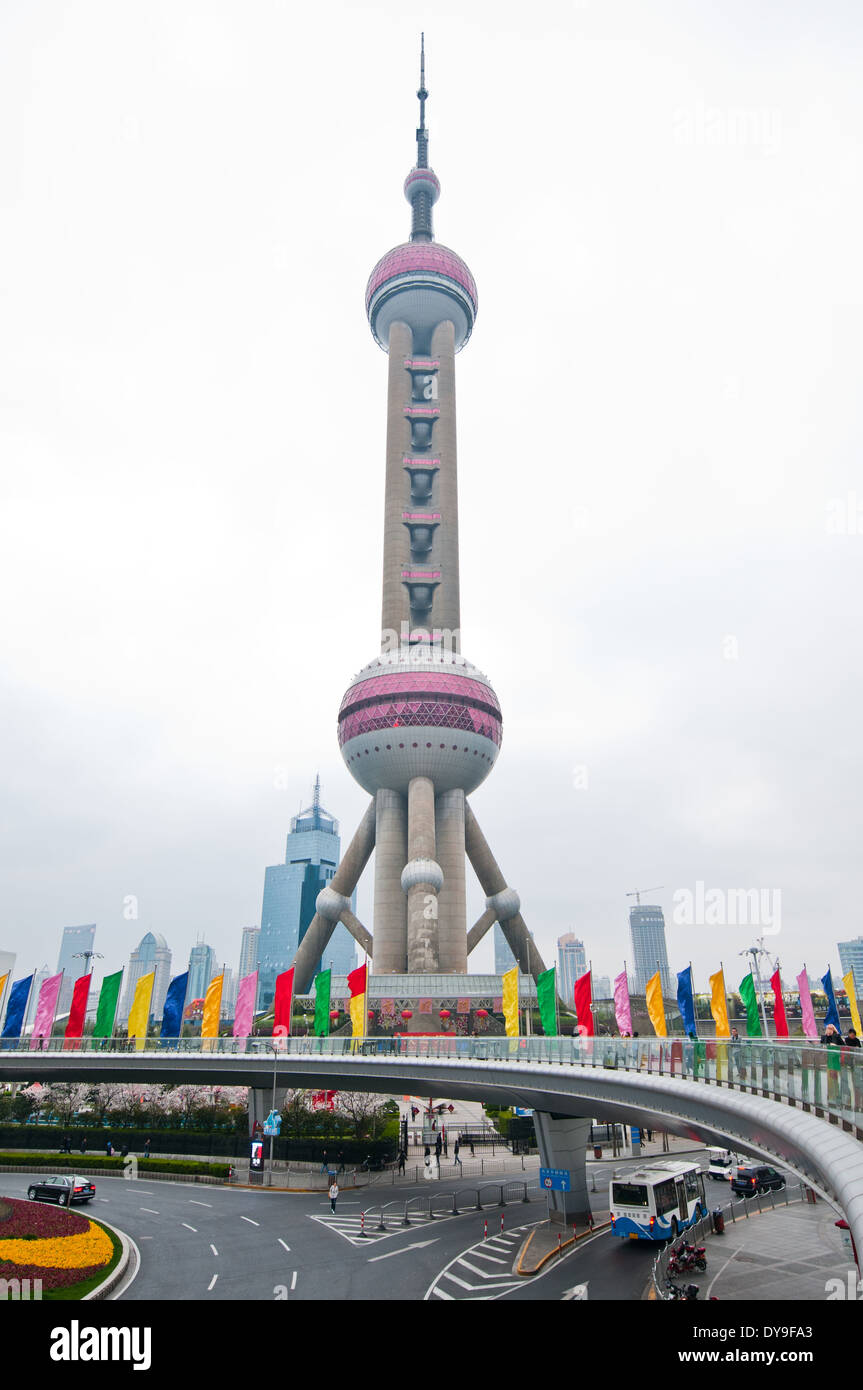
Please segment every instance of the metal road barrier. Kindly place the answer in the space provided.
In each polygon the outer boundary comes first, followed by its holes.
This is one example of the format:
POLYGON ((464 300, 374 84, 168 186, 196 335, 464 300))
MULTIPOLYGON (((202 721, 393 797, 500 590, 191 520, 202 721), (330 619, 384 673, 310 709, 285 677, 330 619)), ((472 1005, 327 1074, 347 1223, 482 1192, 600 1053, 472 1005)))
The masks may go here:
POLYGON ((386 1230, 392 1225, 409 1226, 415 1221, 431 1221, 437 1218, 458 1215, 469 1210, 481 1210, 490 1206, 501 1207, 515 1202, 526 1203, 531 1201, 529 1190, 540 1196, 538 1183, 508 1182, 501 1184, 490 1184, 485 1187, 460 1189, 455 1192, 426 1195, 422 1194, 406 1200, 397 1200, 365 1208, 366 1225, 369 1229, 386 1230), (373 1225, 373 1217, 377 1217, 377 1224, 373 1225))

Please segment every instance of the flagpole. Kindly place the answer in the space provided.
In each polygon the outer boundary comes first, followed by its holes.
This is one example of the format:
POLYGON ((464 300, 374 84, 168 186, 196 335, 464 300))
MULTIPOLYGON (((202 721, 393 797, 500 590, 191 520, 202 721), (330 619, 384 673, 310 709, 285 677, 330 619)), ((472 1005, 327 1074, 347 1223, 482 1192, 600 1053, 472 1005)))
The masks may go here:
POLYGON ((557 989, 557 963, 554 967, 555 974, 554 979, 555 1016, 555 1022, 556 1036, 560 1037, 559 1004, 559 997, 557 989))
MULTIPOLYGON (((728 1011, 727 990, 724 972, 724 963, 720 959, 720 971, 722 979, 723 997, 725 1006, 726 1020, 728 1020, 728 1011)), ((730 1031, 730 1022, 728 1025, 730 1031)))
POLYGON ((4 1020, 5 1003, 8 995, 10 982, 12 974, 11 967, 6 973, 3 985, 3 992, 0 996, 0 1031, 1 1033, 4 1020))

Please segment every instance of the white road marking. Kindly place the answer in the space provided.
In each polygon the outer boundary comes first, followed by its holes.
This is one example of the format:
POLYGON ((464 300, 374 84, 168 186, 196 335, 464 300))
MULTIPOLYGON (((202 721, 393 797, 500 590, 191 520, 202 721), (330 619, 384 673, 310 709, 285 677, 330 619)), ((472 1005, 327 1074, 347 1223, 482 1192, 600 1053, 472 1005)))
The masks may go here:
POLYGON ((291 1292, 296 1288, 297 1278, 297 1271, 294 1271, 292 1275, 291 1288, 291 1292))
POLYGON ((256 1221, 252 1220, 252 1219, 245 1216, 241 1215, 240 1219, 242 1219, 247 1222, 256 1226, 261 1225, 256 1221))
POLYGON ((466 1258, 462 1257, 458 1260, 459 1266, 467 1269, 485 1279, 498 1278, 499 1276, 498 1272, 485 1270, 472 1264, 466 1258))
POLYGON ((147 1212, 150 1214, 159 1214, 159 1212, 152 1209, 148 1209, 140 1206, 139 1210, 147 1212))
POLYGON ((278 1243, 283 1247, 286 1252, 290 1252, 290 1248, 285 1242, 285 1241, 278 1237, 278 1243))
POLYGON ((213 1204, 207 1203, 193 1199, 189 1199, 191 1205, 192 1204, 199 1205, 205 1207, 212 1207, 213 1204))
POLYGON ((208 1287, 208 1291, 212 1290, 218 1278, 218 1274, 214 1274, 212 1279, 208 1287))
POLYGON ((461 1287, 469 1291, 473 1291, 474 1286, 464 1281, 457 1276, 446 1270, 443 1277, 448 1278, 461 1287))
POLYGON ((212 1243, 210 1246, 212 1252, 214 1256, 218 1256, 218 1251, 215 1246, 212 1243))
POLYGON ((442 1299, 449 1301, 454 1301, 452 1296, 439 1288, 435 1288, 433 1291, 436 1296, 442 1299))
POLYGON ((183 1222, 182 1226, 188 1229, 194 1233, 197 1233, 197 1228, 193 1227, 187 1223, 183 1222))
POLYGON ((497 1264, 506 1266, 509 1262, 494 1255, 489 1254, 484 1251, 474 1249, 472 1255, 476 1258, 481 1258, 497 1264))
POLYGON ((145 1235, 143 1236, 139 1236, 138 1239, 140 1240, 144 1240, 153 1239, 153 1237, 149 1235, 145 1235))
POLYGON ((109 1199, 98 1198, 99 1201, 106 1204, 109 1202, 109 1199))
POLYGON ((428 1241, 418 1242, 386 1253, 375 1257, 371 1257, 367 1262, 373 1262, 392 1257, 412 1250, 424 1248, 436 1242, 437 1237, 428 1241))

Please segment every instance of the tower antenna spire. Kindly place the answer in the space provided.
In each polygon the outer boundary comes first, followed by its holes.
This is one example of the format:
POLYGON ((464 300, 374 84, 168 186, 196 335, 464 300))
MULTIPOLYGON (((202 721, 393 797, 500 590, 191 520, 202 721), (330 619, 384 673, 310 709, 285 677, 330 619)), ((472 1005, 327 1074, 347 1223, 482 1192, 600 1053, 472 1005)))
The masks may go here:
POLYGON ((417 162, 417 168, 428 168, 428 133, 425 126, 425 104, 428 94, 425 83, 424 31, 421 36, 420 84, 417 94, 420 104, 420 125, 416 133, 418 151, 417 162))

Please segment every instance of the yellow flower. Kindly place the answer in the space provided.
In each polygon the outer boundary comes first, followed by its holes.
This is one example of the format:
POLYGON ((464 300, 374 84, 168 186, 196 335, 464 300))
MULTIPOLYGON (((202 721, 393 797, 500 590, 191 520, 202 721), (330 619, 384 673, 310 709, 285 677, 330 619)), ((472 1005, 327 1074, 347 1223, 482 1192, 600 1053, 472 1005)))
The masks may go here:
POLYGON ((70 1269, 100 1266, 109 1262, 113 1254, 113 1244, 107 1233, 90 1220, 88 1232, 63 1238, 49 1238, 29 1240, 18 1239, 0 1240, 0 1261, 46 1268, 59 1268, 70 1269))

